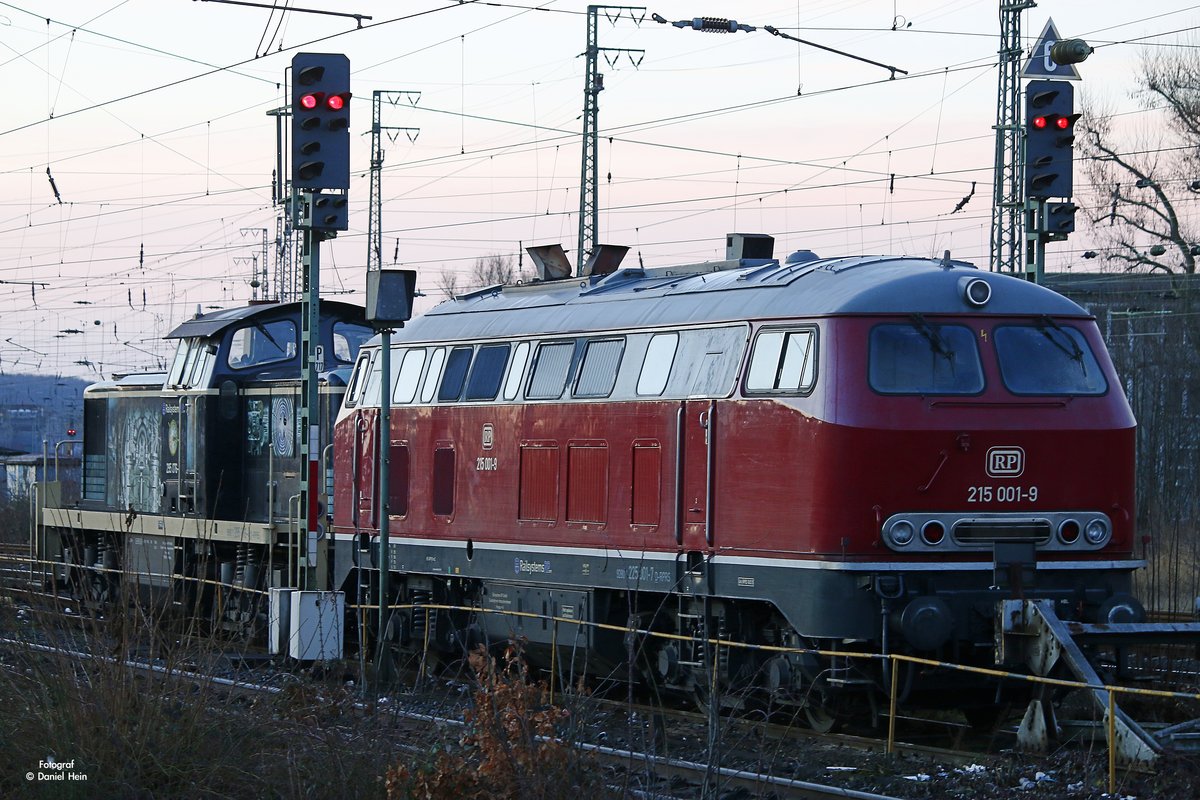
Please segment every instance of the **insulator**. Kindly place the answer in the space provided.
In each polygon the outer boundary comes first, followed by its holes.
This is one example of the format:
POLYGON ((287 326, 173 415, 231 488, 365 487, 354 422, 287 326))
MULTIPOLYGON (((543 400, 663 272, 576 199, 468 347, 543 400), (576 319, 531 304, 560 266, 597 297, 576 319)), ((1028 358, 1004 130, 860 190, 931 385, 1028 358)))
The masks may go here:
POLYGON ((1057 65, 1069 65, 1082 62, 1095 50, 1084 41, 1079 39, 1069 39, 1056 42, 1050 49, 1050 58, 1057 65))
POLYGON ((736 21, 723 18, 707 17, 703 17, 693 19, 693 29, 707 32, 718 32, 723 33, 736 32, 738 28, 736 21))

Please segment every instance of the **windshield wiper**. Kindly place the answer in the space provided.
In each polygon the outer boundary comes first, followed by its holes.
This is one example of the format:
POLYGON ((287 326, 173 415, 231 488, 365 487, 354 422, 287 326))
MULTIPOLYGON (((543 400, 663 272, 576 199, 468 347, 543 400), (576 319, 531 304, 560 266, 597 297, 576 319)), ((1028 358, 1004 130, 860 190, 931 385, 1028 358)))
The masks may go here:
POLYGON ((264 336, 276 349, 280 353, 285 353, 285 350, 262 323, 256 320, 252 323, 254 328, 264 336))
POLYGON ((910 316, 912 326, 927 342, 934 353, 943 357, 953 366, 955 355, 953 351, 946 342, 938 329, 930 325, 920 313, 915 313, 910 316))
POLYGON ((1035 326, 1039 332, 1057 348, 1078 364, 1083 375, 1087 377, 1087 368, 1083 351, 1073 337, 1050 317, 1043 315, 1036 320, 1035 326), (1051 335, 1050 328, 1058 332, 1070 347, 1065 346, 1057 337, 1051 335))

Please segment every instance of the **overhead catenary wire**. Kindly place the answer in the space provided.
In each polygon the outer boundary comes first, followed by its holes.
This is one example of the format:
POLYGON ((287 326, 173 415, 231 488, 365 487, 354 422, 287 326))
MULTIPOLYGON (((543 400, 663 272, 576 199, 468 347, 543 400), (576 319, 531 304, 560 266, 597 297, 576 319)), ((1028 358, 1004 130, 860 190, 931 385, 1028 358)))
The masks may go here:
MULTIPOLYGON (((755 168, 753 161, 756 154, 744 151, 739 147, 737 152, 728 154, 734 162, 732 169, 736 174, 738 190, 732 199, 736 202, 740 201, 754 203, 760 210, 772 206, 785 206, 792 205, 799 195, 789 186, 780 187, 778 201, 771 204, 765 199, 769 196, 762 191, 754 191, 762 185, 756 186, 750 175, 755 168)), ((835 166, 845 171, 846 176, 861 175, 866 179, 869 174, 875 177, 866 181, 866 185, 879 186, 891 181, 892 170, 888 167, 882 170, 870 168, 874 165, 857 163, 857 158, 875 151, 871 148, 861 153, 851 153, 829 156, 824 158, 824 168, 828 169, 835 166)), ((189 253, 186 249, 170 247, 160 247, 153 249, 161 261, 153 269, 172 269, 175 273, 175 277, 180 278, 182 283, 188 283, 187 279, 182 278, 179 266, 170 263, 177 259, 185 263, 197 264, 204 263, 204 256, 221 253, 220 245, 205 241, 203 245, 189 253)), ((110 211, 117 212, 121 211, 121 201, 115 197, 111 206, 107 197, 104 202, 99 204, 77 204, 67 212, 72 220, 81 221, 94 217, 86 209, 96 209, 95 220, 98 229, 102 218, 116 220, 120 217, 106 217, 110 211)), ((964 172, 957 174, 949 172, 928 176, 937 179, 945 179, 945 190, 943 194, 952 203, 962 196, 962 187, 966 185, 961 176, 971 177, 964 172)), ((139 239, 145 239, 147 235, 155 234, 161 229, 157 221, 151 222, 149 218, 150 210, 158 205, 153 193, 145 192, 143 202, 134 201, 141 212, 147 216, 143 224, 143 231, 139 233, 139 239)), ((472 209, 470 204, 462 207, 463 211, 472 215, 485 210, 488 205, 494 205, 500 209, 510 208, 497 200, 504 195, 514 194, 506 187, 483 192, 480 198, 484 200, 479 209, 472 209)), ((720 203, 720 199, 696 202, 694 197, 684 197, 681 191, 673 198, 677 204, 676 208, 704 206, 709 206, 698 213, 718 213, 721 209, 714 206, 720 203)), ((556 211, 549 200, 561 188, 565 197, 571 191, 569 187, 560 186, 551 174, 551 188, 546 191, 547 197, 543 217, 553 213, 563 220, 568 219, 570 212, 564 209, 556 211)), ((488 174, 494 177, 502 156, 518 153, 515 147, 498 147, 486 158, 473 163, 487 164, 488 174)), ((554 141, 554 135, 545 138, 537 133, 530 149, 534 151, 547 146, 554 147, 554 153, 558 155, 562 144, 577 135, 571 132, 564 132, 562 140, 554 141)), ((645 212, 647 207, 641 207, 637 204, 625 205, 613 205, 604 209, 614 221, 645 212)), ((263 202, 240 204, 244 207, 233 213, 244 213, 259 214, 270 213, 269 207, 263 202)), ((23 236, 28 230, 51 229, 56 223, 47 216, 40 221, 35 221, 34 227, 12 225, 11 231, 21 227, 23 236)), ((653 180, 661 181, 682 180, 687 171, 664 169, 661 174, 652 176, 653 180)), ((898 208, 906 208, 910 202, 918 202, 918 195, 907 194, 905 198, 891 198, 898 208)), ((623 148, 625 143, 635 138, 647 138, 624 135, 615 130, 612 134, 614 144, 620 144, 623 148)), ((889 140, 884 150, 890 159, 893 152, 899 153, 906 151, 906 144, 895 148, 889 140)), ((396 198, 415 199, 419 194, 402 191, 410 188, 398 186, 399 192, 394 193, 396 198)), ((210 171, 212 166, 209 155, 199 160, 206 176, 217 173, 210 171)), ((623 175, 613 180, 612 186, 637 186, 636 181, 627 181, 623 175)), ((164 285, 164 280, 154 275, 149 275, 146 285, 152 288, 164 285)), ((395 165, 397 175, 414 174, 414 168, 406 165, 395 165)), ((641 146, 670 149, 670 142, 658 143, 648 142, 641 146)), ((463 224, 467 230, 483 223, 464 217, 463 224)), ((903 183, 905 177, 901 174, 900 178, 906 194, 916 188, 912 183, 903 183)), ((871 205, 858 202, 855 198, 849 198, 847 206, 862 206, 866 208, 871 205)), ((941 141, 940 131, 934 140, 933 147, 943 147, 947 142, 941 141)), ((475 168, 465 161, 461 168, 464 176, 475 168)), ((830 182, 810 179, 814 187, 828 186, 830 182)), ((91 237, 93 250, 98 246, 103 247, 105 242, 97 242, 94 231, 91 237)), ((654 209, 666 209, 672 197, 660 202, 654 209)), ((985 75, 990 67, 982 64, 973 67, 985 75)), ((508 4, 503 7, 515 8, 523 12, 531 9, 514 4, 508 4)), ((219 278, 218 282, 227 286, 231 277, 226 275, 219 278)), ((716 193, 697 192, 701 197, 716 198, 716 193)), ((205 237, 202 230, 196 229, 197 240, 204 241, 205 237)), ((395 229, 407 236, 410 225, 395 229)), ((357 236, 348 233, 344 238, 348 242, 353 242, 357 236)), ((27 259, 22 263, 33 266, 39 261, 36 257, 31 261, 27 259)), ((449 195, 449 192, 432 193, 424 192, 427 196, 449 195)), ((255 188, 261 184, 257 182, 250 182, 249 191, 253 192, 255 188)), ((703 117, 697 116, 691 118, 710 120, 718 118, 714 116, 703 117)), ((144 136, 153 141, 156 136, 148 131, 144 136)), ((943 68, 943 91, 948 73, 943 68)), ((769 153, 764 155, 761 163, 766 164, 770 157, 769 153)), ((439 163, 445 165, 449 161, 429 162, 429 167, 439 163)), ((211 128, 213 117, 206 121, 206 128, 211 128)), ((60 266, 71 261, 60 258, 58 260, 60 266)), ((502 215, 492 219, 497 222, 508 217, 502 215)), ((851 224, 846 226, 849 230, 862 227, 851 224)), ((462 102, 459 112, 465 111, 467 104, 462 102)), ((541 203, 534 203, 538 212, 542 211, 541 203)), ((641 225, 637 227, 637 236, 641 240, 641 225)), ((237 196, 225 192, 223 196, 228 198, 237 196)), ((460 141, 460 152, 466 148, 464 143, 460 141)), ((445 185, 446 177, 442 176, 439 180, 445 185)), ((645 241, 647 245, 653 247, 655 242, 645 241)), ((705 148, 695 148, 699 155, 705 148)), ((670 121, 664 121, 662 125, 670 125, 670 121)), ((215 195, 218 187, 212 187, 215 195)), ((179 205, 184 205, 187 201, 180 201, 179 205)), ((487 241, 487 237, 483 237, 479 241, 487 241)), ((148 252, 147 263, 148 268, 150 261, 148 252)), ((29 251, 36 256, 37 250, 29 251)), ((487 4, 491 6, 499 6, 502 4, 487 4)), ((701 172, 696 170, 695 175, 699 176, 701 172)), ((725 113, 739 113, 735 110, 725 113)), ((465 79, 460 79, 460 83, 465 83, 465 79)), ((851 86, 844 91, 852 91, 851 86)), ((143 179, 147 175, 143 169, 143 179)), ((146 141, 139 136, 141 143, 146 141)), ((788 159, 779 159, 781 163, 788 159)), ((519 188, 515 192, 525 191, 519 188)), ((945 213, 944 207, 939 213, 945 213)), ((345 260, 339 257, 339 263, 345 260)), ((53 294, 59 294, 57 288, 53 294)), ((764 171, 771 168, 764 166, 764 171)), ((423 230, 417 226, 416 231, 423 230)), ((151 306, 155 305, 152 298, 151 306)), ((497 184, 502 182, 497 178, 497 184)), ((429 185, 439 185, 435 182, 429 185)), ((537 217, 531 217, 535 222, 537 217)), ((662 239, 668 237, 653 237, 662 239)), ((53 263, 47 258, 47 263, 53 263)), ((0 270, 7 269, 0 266, 0 270)), ((461 33, 458 34, 461 42, 461 33)), ((460 140, 466 137, 461 135, 460 140)))

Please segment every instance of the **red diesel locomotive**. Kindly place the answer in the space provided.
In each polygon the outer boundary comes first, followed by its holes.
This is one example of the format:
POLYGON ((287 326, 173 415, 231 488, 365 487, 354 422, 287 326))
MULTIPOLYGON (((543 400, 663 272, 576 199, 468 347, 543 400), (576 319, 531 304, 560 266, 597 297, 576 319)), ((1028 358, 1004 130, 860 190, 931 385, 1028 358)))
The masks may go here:
MULTIPOLYGON (((1140 608, 1129 595, 1134 559, 1134 420, 1093 318, 1082 307, 1043 287, 946 258, 864 257, 820 259, 802 250, 786 260, 738 258, 667 269, 622 268, 603 274, 486 289, 443 303, 392 336, 391 428, 380 432, 380 337, 362 348, 335 426, 334 587, 374 603, 380 515, 388 513, 390 579, 391 645, 453 652, 514 634, 527 639, 530 658, 548 660, 552 640, 561 659, 586 652, 588 671, 645 679, 686 693, 712 685, 755 685, 804 705, 849 687, 885 686, 881 660, 721 647, 715 666, 706 639, 847 653, 910 653, 960 663, 991 664, 996 601, 1013 597, 1051 599, 1063 619, 1127 619, 1140 608), (411 610, 412 603, 511 611, 678 634, 681 638, 640 637, 509 614, 411 610), (387 447, 390 483, 380 492, 377 460, 387 447)), ((932 687, 951 700, 945 673, 929 688, 915 672, 901 676, 909 696, 932 687)), ((973 696, 994 699, 969 675, 973 696)))

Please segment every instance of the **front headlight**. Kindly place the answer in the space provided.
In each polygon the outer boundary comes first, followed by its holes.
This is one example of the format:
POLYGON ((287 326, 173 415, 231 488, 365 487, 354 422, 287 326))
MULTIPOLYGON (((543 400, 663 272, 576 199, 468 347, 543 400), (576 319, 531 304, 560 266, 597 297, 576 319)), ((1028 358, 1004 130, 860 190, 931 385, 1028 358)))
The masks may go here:
POLYGON ((1103 542, 1107 537, 1109 533, 1109 527, 1105 520, 1097 518, 1089 521, 1085 528, 1084 533, 1085 538, 1090 544, 1097 545, 1103 542))
POLYGON ((909 544, 913 540, 915 533, 915 528, 912 523, 906 520, 898 520, 890 526, 889 534, 890 538, 895 545, 902 546, 909 544))

